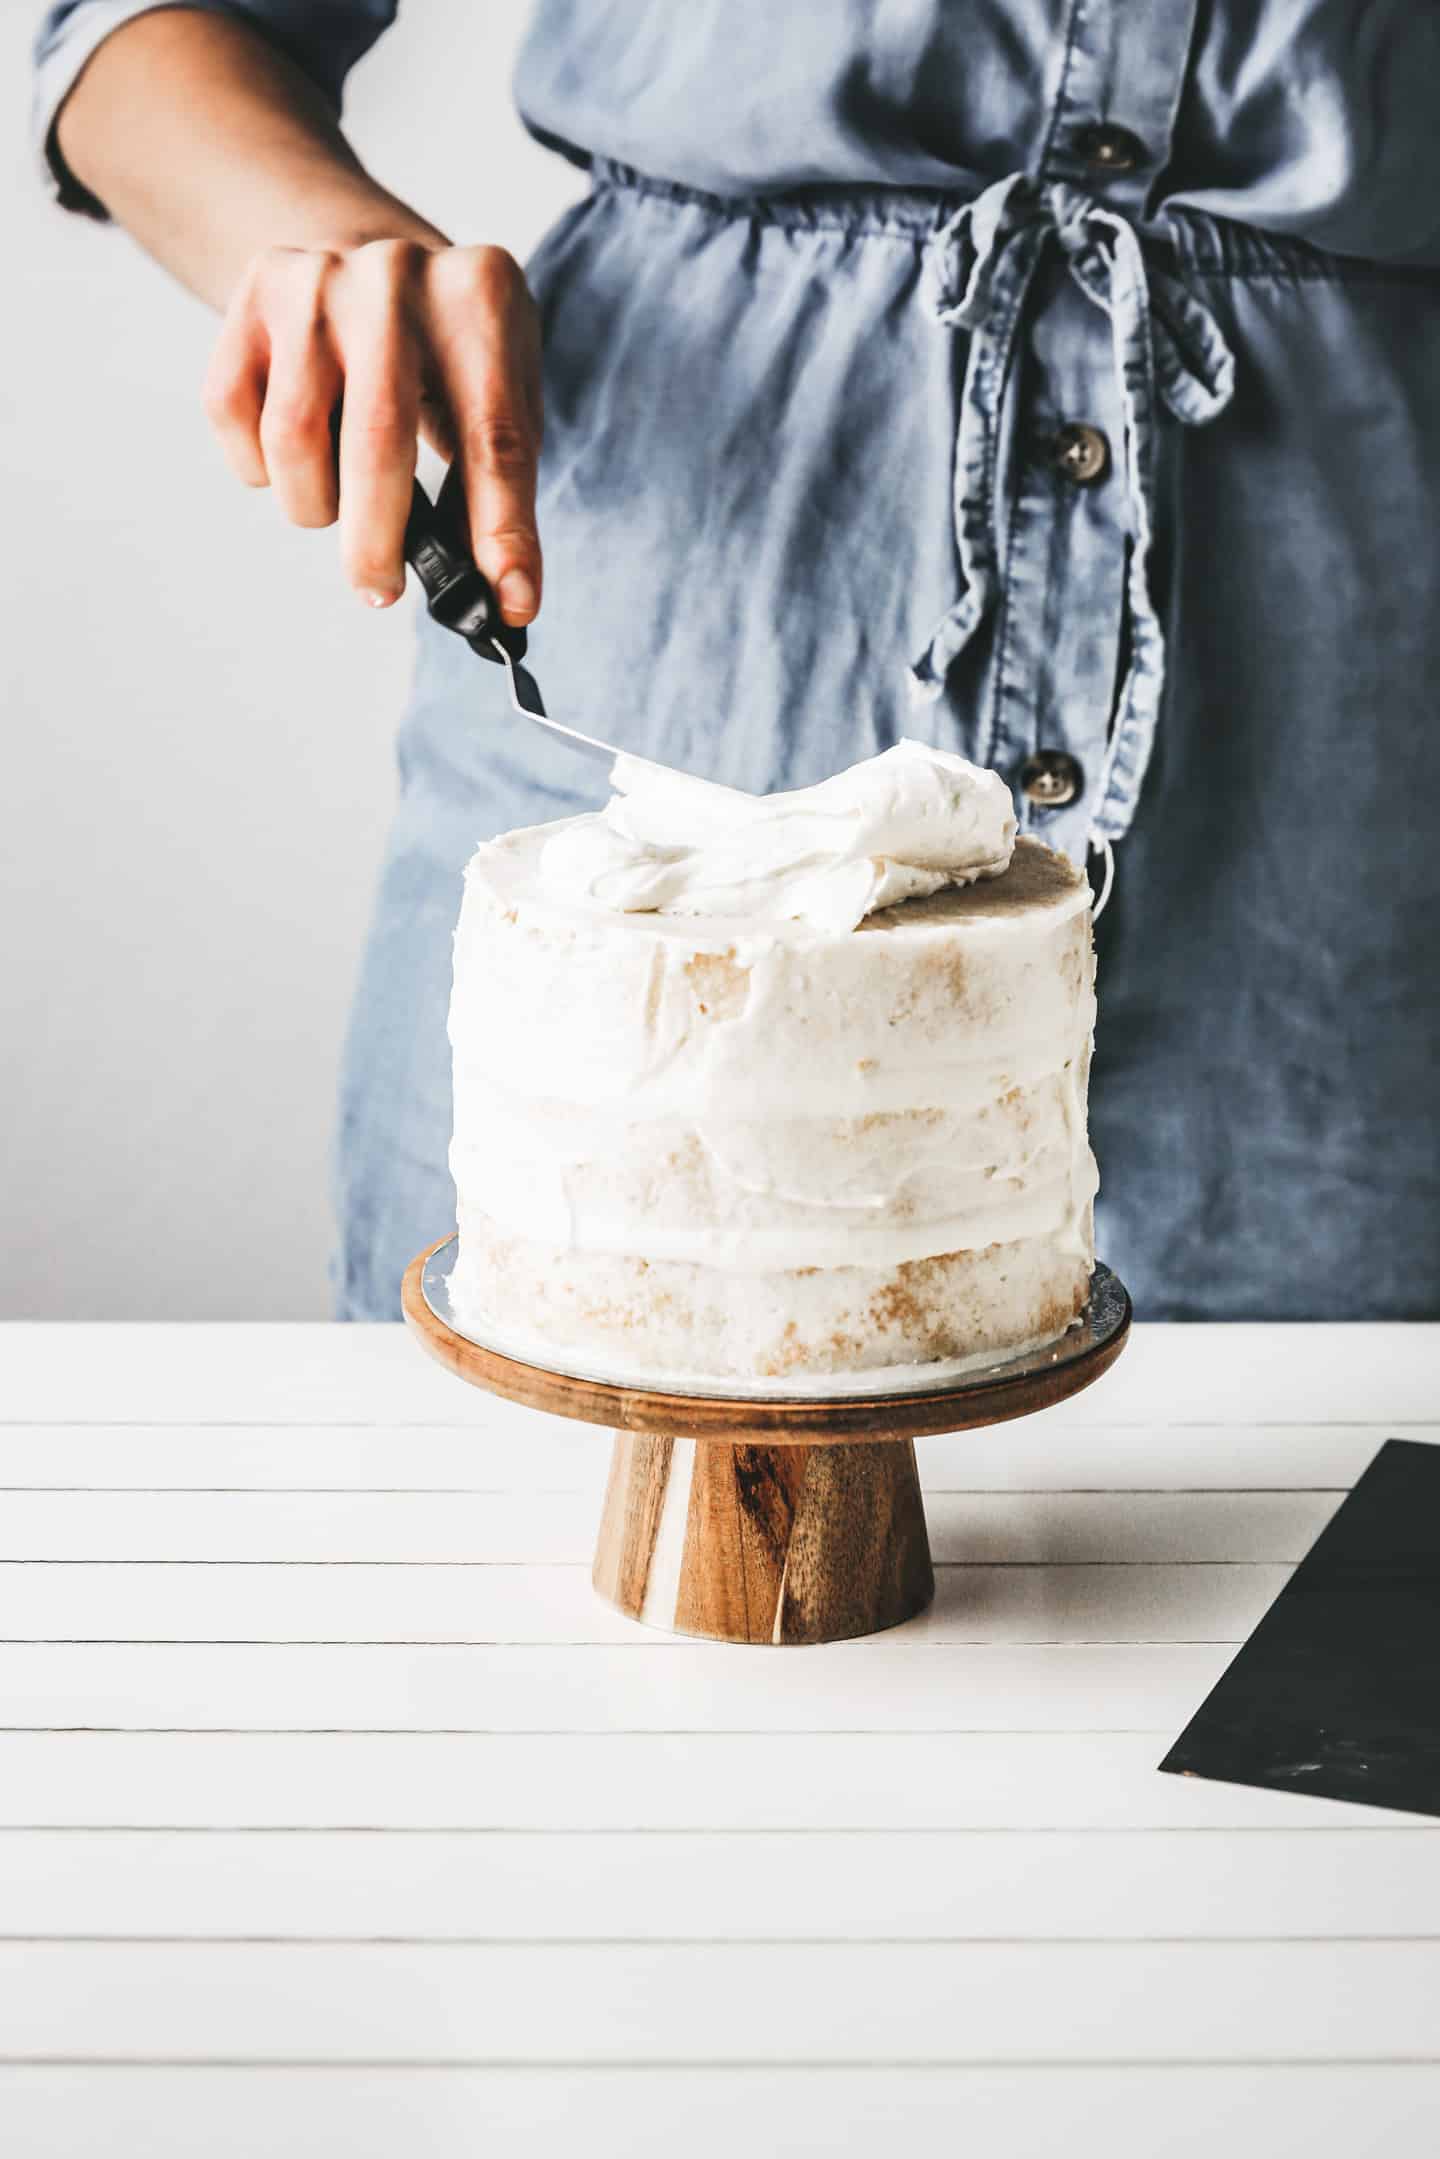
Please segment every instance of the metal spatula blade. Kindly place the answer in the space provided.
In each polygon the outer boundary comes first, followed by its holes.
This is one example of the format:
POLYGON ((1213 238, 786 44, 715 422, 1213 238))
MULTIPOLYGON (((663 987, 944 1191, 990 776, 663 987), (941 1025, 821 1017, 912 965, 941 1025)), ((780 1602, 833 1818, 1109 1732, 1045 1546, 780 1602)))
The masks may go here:
POLYGON ((622 753, 614 747, 551 719, 546 713, 538 686, 532 673, 515 658, 510 650, 497 639, 492 640, 494 651, 506 667, 511 704, 516 711, 549 731, 578 752, 610 768, 622 753))

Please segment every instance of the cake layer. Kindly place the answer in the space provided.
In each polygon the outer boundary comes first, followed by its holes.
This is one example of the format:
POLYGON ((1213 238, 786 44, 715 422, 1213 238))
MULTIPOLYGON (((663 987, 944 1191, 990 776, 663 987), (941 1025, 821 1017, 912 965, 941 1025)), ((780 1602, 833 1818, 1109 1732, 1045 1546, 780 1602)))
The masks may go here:
POLYGON ((630 1116, 704 1118, 720 1106, 733 1116, 834 1115, 978 1104, 1055 1073, 1090 1035, 1094 1016, 1088 885, 1061 856, 1022 840, 1004 877, 890 908, 840 936, 798 926, 589 911, 554 901, 539 878, 539 860, 553 827, 528 828, 479 849, 470 866, 456 944, 451 1033, 455 1053, 457 1132, 466 1140, 468 1087, 487 1077, 520 1096, 623 1107, 630 1116))
POLYGON ((971 1109, 888 1111, 847 1118, 731 1118, 718 1108, 700 1124, 673 1118, 648 1119, 551 1100, 526 1100, 477 1076, 459 1081, 466 1106, 451 1158, 458 1190, 476 1196, 488 1217, 504 1229, 578 1250, 635 1251, 723 1268, 888 1264, 1048 1231, 1074 1251, 1078 1224, 1094 1193, 1093 1163, 1084 1144, 1086 1044, 1061 1071, 1028 1088, 1016 1087, 971 1109))
POLYGON ((680 1384, 686 1377, 776 1381, 1010 1355, 1063 1334, 1085 1300, 1091 1267, 1088 1249, 1062 1254, 1048 1236, 1031 1237, 879 1268, 848 1266, 730 1274, 689 1262, 574 1250, 504 1233, 477 1210, 461 1208, 459 1254, 449 1285, 456 1324, 535 1360, 566 1357, 599 1373, 680 1384))

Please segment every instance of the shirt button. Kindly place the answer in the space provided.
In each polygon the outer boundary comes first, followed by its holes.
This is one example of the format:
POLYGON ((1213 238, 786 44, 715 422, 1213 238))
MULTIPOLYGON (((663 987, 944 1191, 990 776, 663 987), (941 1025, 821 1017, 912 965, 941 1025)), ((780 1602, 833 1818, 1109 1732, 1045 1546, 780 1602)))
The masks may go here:
POLYGON ((1052 456, 1057 469, 1074 485, 1082 487, 1093 485, 1103 477, 1109 467, 1109 447, 1105 434, 1089 423, 1068 423, 1060 428, 1052 443, 1052 456))
POLYGON ((1021 789, 1029 803, 1048 809, 1064 807, 1076 799, 1083 787, 1083 774, 1077 761, 1066 752, 1053 750, 1040 750, 1025 761, 1019 776, 1021 789))
POLYGON ((1095 168, 1108 172, 1122 173, 1132 171, 1146 160, 1147 154, 1144 143, 1128 129, 1109 123, 1093 123, 1078 130, 1072 138, 1072 145, 1078 155, 1095 168))

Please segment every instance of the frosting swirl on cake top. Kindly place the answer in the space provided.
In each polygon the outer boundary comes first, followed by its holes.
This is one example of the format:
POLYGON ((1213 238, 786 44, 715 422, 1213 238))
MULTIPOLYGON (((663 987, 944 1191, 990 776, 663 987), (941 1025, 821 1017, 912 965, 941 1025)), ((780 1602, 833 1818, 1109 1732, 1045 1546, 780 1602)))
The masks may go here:
POLYGON ((1000 776, 947 751, 907 739, 813 787, 758 797, 624 755, 615 760, 612 799, 603 811, 567 821, 544 843, 540 880, 554 897, 607 910, 798 921, 833 934, 855 929, 868 915, 902 901, 1003 874, 1010 864, 1017 829, 1009 792, 1000 776))

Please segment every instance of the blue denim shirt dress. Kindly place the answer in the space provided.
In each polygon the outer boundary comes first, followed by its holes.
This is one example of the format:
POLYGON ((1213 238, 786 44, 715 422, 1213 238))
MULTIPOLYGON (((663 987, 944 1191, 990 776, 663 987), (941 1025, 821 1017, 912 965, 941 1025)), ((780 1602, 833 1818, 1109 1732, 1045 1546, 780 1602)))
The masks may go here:
MULTIPOLYGON (((1400 0, 858 0, 538 0, 515 84, 525 123, 593 181, 528 266, 545 329, 547 421, 540 506, 547 597, 531 650, 552 711, 628 746, 753 791, 807 784, 910 733, 998 768, 1014 786, 1022 826, 1076 857, 1111 842, 1118 874, 1103 920, 1092 1124, 1102 1178, 1097 1241, 1150 1319, 1440 1317, 1440 814, 1440 7, 1400 0)), ((392 1316, 404 1263, 452 1222, 446 996, 462 866, 481 837, 593 803, 588 775, 507 714, 502 676, 422 620, 414 688, 399 734, 400 798, 345 1059, 338 1152, 341 1311, 392 1316)), ((345 70, 392 18, 394 0, 205 0, 271 34, 337 101, 345 70)), ((39 139, 89 51, 145 0, 82 0, 51 9, 38 42, 39 139)), ((48 170, 63 201, 95 207, 51 153, 48 170)))

